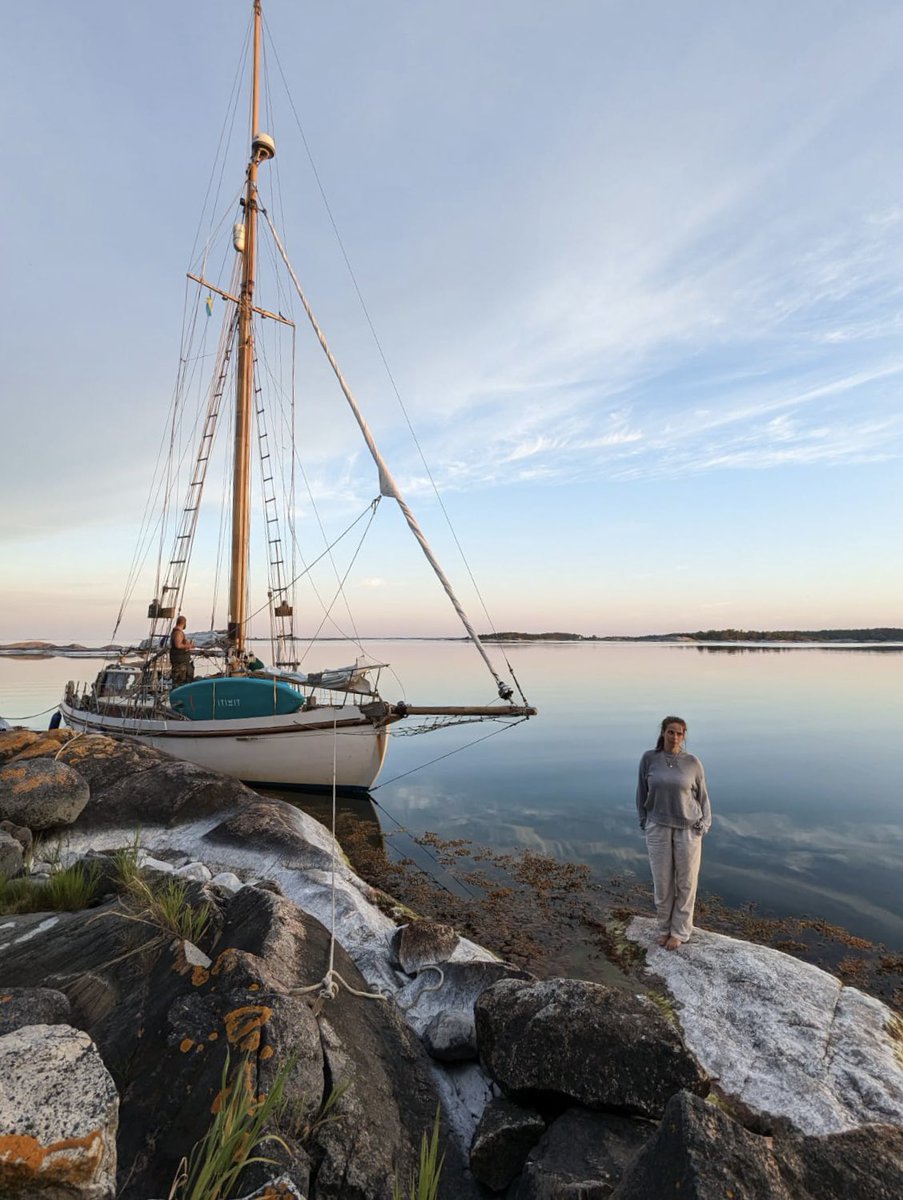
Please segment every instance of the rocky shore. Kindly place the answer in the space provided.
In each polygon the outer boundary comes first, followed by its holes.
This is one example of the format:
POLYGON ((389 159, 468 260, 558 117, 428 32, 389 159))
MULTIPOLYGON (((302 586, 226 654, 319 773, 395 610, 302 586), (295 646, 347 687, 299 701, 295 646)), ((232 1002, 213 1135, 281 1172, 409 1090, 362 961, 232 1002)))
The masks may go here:
POLYGON ((230 1197, 378 1200, 504 1196, 512 1200, 654 1200, 658 1197, 890 1200, 903 1194, 903 1026, 892 1008, 826 972, 778 950, 706 930, 675 955, 655 946, 649 922, 626 911, 606 922, 565 901, 578 895, 582 880, 566 871, 545 889, 538 919, 562 938, 577 920, 597 925, 598 949, 619 959, 606 981, 536 976, 530 922, 508 929, 503 960, 480 945, 477 912, 451 921, 360 878, 325 827, 288 804, 125 739, 15 730, 0 734, 0 1196, 103 1200, 213 1200, 230 1197))

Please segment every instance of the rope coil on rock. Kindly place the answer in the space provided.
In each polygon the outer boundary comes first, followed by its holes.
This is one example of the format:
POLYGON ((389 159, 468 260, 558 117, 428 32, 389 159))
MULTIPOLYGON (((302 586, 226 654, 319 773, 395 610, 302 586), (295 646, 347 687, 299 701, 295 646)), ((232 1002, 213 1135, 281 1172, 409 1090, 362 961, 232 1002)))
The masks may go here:
POLYGON ((432 970, 438 974, 438 980, 433 984, 425 987, 420 990, 412 1001, 408 1004, 403 1004, 397 1001, 398 1005, 403 1011, 407 1011, 412 1008, 418 1003, 422 996, 428 993, 441 990, 445 980, 444 971, 436 964, 426 964, 421 967, 417 977, 418 978, 423 971, 432 970))

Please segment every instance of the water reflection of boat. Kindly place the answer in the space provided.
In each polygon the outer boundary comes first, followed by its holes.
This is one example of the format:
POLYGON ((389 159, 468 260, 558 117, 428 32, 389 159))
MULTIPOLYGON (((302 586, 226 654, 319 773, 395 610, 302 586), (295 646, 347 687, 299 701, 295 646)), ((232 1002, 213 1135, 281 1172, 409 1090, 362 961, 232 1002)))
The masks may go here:
MULTIPOLYGON (((387 862, 385 839, 380 823, 376 804, 369 793, 344 794, 337 791, 335 798, 335 835, 356 872, 364 877, 372 876, 374 867, 384 867, 387 862)), ((333 798, 329 793, 267 788, 258 789, 262 794, 275 797, 293 805, 317 820, 329 830, 333 830, 333 798)))

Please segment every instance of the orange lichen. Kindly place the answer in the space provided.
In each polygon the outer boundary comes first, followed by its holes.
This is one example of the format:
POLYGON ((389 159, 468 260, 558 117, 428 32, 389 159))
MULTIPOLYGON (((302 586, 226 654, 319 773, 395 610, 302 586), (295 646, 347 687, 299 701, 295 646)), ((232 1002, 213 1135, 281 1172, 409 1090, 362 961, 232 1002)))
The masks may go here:
POLYGON ((192 971, 191 980, 193 986, 197 987, 202 985, 208 981, 209 977, 209 972, 206 968, 199 966, 195 966, 192 971))
POLYGON ((80 1138, 72 1137, 43 1145, 33 1136, 21 1134, 0 1134, 0 1181, 21 1181, 41 1175, 43 1180, 53 1179, 70 1184, 82 1184, 92 1180, 103 1157, 103 1142, 101 1130, 95 1129, 80 1138))
POLYGON ((260 1059, 265 1061, 272 1057, 274 1052, 273 1048, 270 1046, 266 1046, 261 1049, 260 1054, 260 1059))
POLYGON ((189 1052, 195 1044, 193 1039, 185 1037, 180 1043, 180 1050, 183 1054, 189 1052))
POLYGON ((34 731, 24 730, 12 730, 0 734, 0 749, 5 755, 12 757, 38 740, 40 735, 34 731))
POLYGON ((249 985, 248 990, 253 992, 259 990, 260 986, 258 982, 254 982, 249 985))
POLYGON ((272 1009, 266 1006, 248 1005, 231 1011, 224 1017, 227 1039, 231 1045, 235 1045, 242 1050, 255 1051, 260 1047, 262 1027, 268 1022, 272 1015, 272 1009))
POLYGON ((217 1040, 219 1035, 217 1031, 213 1031, 208 1034, 208 1040, 213 1041, 217 1040))
POLYGON ((0 1003, 10 1002, 12 1000, 12 996, 7 994, 0 996, 0 1003))
POLYGON ((30 776, 26 767, 20 767, 14 764, 5 769, 5 782, 13 795, 22 795, 39 788, 46 782, 41 777, 30 776))
POLYGON ((234 970, 238 962, 237 951, 233 948, 227 948, 218 956, 210 972, 214 976, 234 970))
POLYGON ((34 742, 14 756, 14 761, 18 763, 58 753, 61 745, 65 740, 54 735, 61 731, 48 731, 43 734, 34 742))

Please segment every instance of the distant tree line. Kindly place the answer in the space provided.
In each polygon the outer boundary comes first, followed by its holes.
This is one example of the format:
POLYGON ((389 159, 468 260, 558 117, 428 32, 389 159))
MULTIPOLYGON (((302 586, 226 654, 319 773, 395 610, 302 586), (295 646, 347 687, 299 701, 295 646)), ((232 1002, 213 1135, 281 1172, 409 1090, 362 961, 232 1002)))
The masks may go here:
POLYGON ((867 629, 829 629, 802 631, 796 630, 749 630, 727 629, 632 636, 609 636, 585 635, 567 632, 545 632, 541 633, 509 632, 481 634, 481 640, 488 642, 589 641, 648 642, 678 640, 704 642, 852 642, 875 643, 903 641, 903 628, 871 628, 867 629))
POLYGON ((903 640, 903 628, 871 628, 869 629, 826 629, 810 631, 787 630, 777 631, 739 630, 733 629, 709 630, 671 636, 689 637, 697 641, 770 641, 803 642, 849 641, 862 642, 891 642, 903 640))

